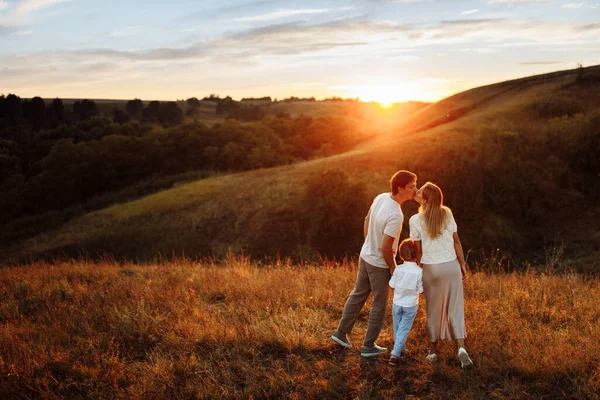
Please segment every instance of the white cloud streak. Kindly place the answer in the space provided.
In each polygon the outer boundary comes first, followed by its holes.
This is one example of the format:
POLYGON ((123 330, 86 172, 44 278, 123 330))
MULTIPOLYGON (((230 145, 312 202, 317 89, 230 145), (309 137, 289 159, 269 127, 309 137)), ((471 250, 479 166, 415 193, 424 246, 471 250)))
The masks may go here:
POLYGON ((239 22, 269 21, 286 18, 297 15, 316 14, 325 13, 329 11, 329 9, 280 9, 280 10, 264 14, 247 17, 234 18, 234 21, 239 22))
POLYGON ((14 10, 12 14, 14 17, 21 18, 27 17, 30 14, 57 4, 62 3, 69 2, 73 0, 25 0, 18 3, 14 10))
POLYGON ((374 2, 385 3, 390 4, 401 4, 420 3, 428 3, 434 1, 432 0, 374 0, 374 2))
POLYGON ((571 9, 577 9, 583 7, 583 5, 586 3, 567 3, 562 5, 562 8, 571 9))
POLYGON ((557 61, 539 61, 535 62, 524 62, 518 63, 521 65, 548 65, 563 64, 563 62, 557 61))
POLYGON ((489 54, 499 53, 501 51, 497 49, 485 48, 464 48, 459 50, 461 51, 459 52, 470 52, 482 55, 489 54))
POLYGON ((115 30, 111 32, 109 36, 112 37, 124 37, 133 36, 138 34, 138 27, 133 26, 129 26, 122 29, 115 30))
POLYGON ((471 9, 473 10, 468 10, 461 12, 461 15, 469 15, 474 14, 479 12, 479 10, 477 9, 471 9))
POLYGON ((538 4, 547 3, 551 1, 552 0, 487 0, 488 4, 503 4, 509 6, 518 6, 528 4, 538 4))
MULTIPOLYGON (((15 5, 6 16, 0 16, 0 26, 9 26, 14 27, 28 24, 32 22, 32 15, 42 10, 61 3, 66 3, 74 0, 22 0, 15 5)), ((9 3, 2 0, 0 0, 0 10, 9 8, 9 3)))

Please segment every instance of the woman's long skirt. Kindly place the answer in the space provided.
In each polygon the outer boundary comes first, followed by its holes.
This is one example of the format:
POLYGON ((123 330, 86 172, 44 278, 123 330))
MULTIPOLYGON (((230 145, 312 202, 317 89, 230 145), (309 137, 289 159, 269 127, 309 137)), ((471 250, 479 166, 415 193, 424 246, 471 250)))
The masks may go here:
POLYGON ((426 301, 427 315, 427 331, 430 342, 434 342, 442 339, 465 339, 466 333, 464 314, 464 303, 462 277, 460 265, 457 259, 452 261, 438 264, 423 264, 423 284, 426 301))

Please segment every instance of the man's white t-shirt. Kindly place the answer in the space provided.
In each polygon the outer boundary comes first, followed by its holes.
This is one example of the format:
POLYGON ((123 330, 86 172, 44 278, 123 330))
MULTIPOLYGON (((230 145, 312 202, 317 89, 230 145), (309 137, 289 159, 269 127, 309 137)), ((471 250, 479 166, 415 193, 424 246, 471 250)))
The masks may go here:
POLYGON ((418 305, 419 301, 419 294, 423 292, 422 275, 422 269, 414 262, 408 261, 396 268, 392 277, 389 282, 390 287, 394 288, 394 295, 393 304, 399 306, 410 307, 418 305))
POLYGON ((389 268, 384 259, 381 250, 384 234, 395 238, 392 246, 393 252, 395 257, 397 251, 399 238, 404 217, 400 205, 391 197, 391 193, 382 193, 375 198, 370 209, 370 217, 368 223, 368 230, 366 238, 360 253, 360 257, 369 264, 382 268, 389 268))
POLYGON ((442 230, 441 235, 434 239, 430 237, 427 231, 424 219, 420 213, 414 215, 409 219, 410 231, 410 239, 414 241, 421 241, 422 245, 422 252, 421 263, 426 264, 439 264, 455 260, 457 257, 454 245, 453 233, 457 231, 457 225, 451 212, 449 212, 445 226, 442 230))

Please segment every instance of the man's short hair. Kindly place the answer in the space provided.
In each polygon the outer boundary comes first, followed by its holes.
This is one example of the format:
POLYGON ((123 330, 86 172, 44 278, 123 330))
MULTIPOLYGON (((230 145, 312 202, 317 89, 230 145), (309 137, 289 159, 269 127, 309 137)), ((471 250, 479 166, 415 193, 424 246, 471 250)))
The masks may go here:
POLYGON ((417 179, 417 175, 409 171, 404 170, 400 170, 393 175, 390 181, 391 190, 393 195, 396 195, 398 192, 398 187, 405 188, 405 186, 411 183, 417 179))

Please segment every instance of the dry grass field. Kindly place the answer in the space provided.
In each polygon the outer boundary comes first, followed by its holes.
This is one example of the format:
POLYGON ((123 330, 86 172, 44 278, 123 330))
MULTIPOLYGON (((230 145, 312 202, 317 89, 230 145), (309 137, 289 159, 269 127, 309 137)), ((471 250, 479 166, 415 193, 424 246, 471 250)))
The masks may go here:
MULTIPOLYGON (((0 399, 109 399, 113 398, 178 399, 206 398, 379 399, 389 398, 600 399, 600 334, 600 278, 564 272, 544 272, 525 267, 515 273, 491 259, 486 267, 476 266, 465 281, 467 344, 477 368, 468 372, 461 371, 451 342, 441 346, 441 363, 434 367, 424 360, 426 349, 424 301, 408 341, 409 355, 397 369, 387 365, 387 358, 361 359, 357 350, 365 333, 369 302, 350 337, 356 348, 347 350, 338 347, 328 339, 338 322, 347 294, 351 291, 356 273, 355 262, 294 265, 288 262, 252 263, 247 259, 231 257, 220 262, 179 259, 143 264, 121 263, 111 260, 93 262, 74 260, 53 264, 33 264, 3 269, 0 281, 0 399)), ((389 347, 393 343, 390 312, 378 343, 389 347)))

